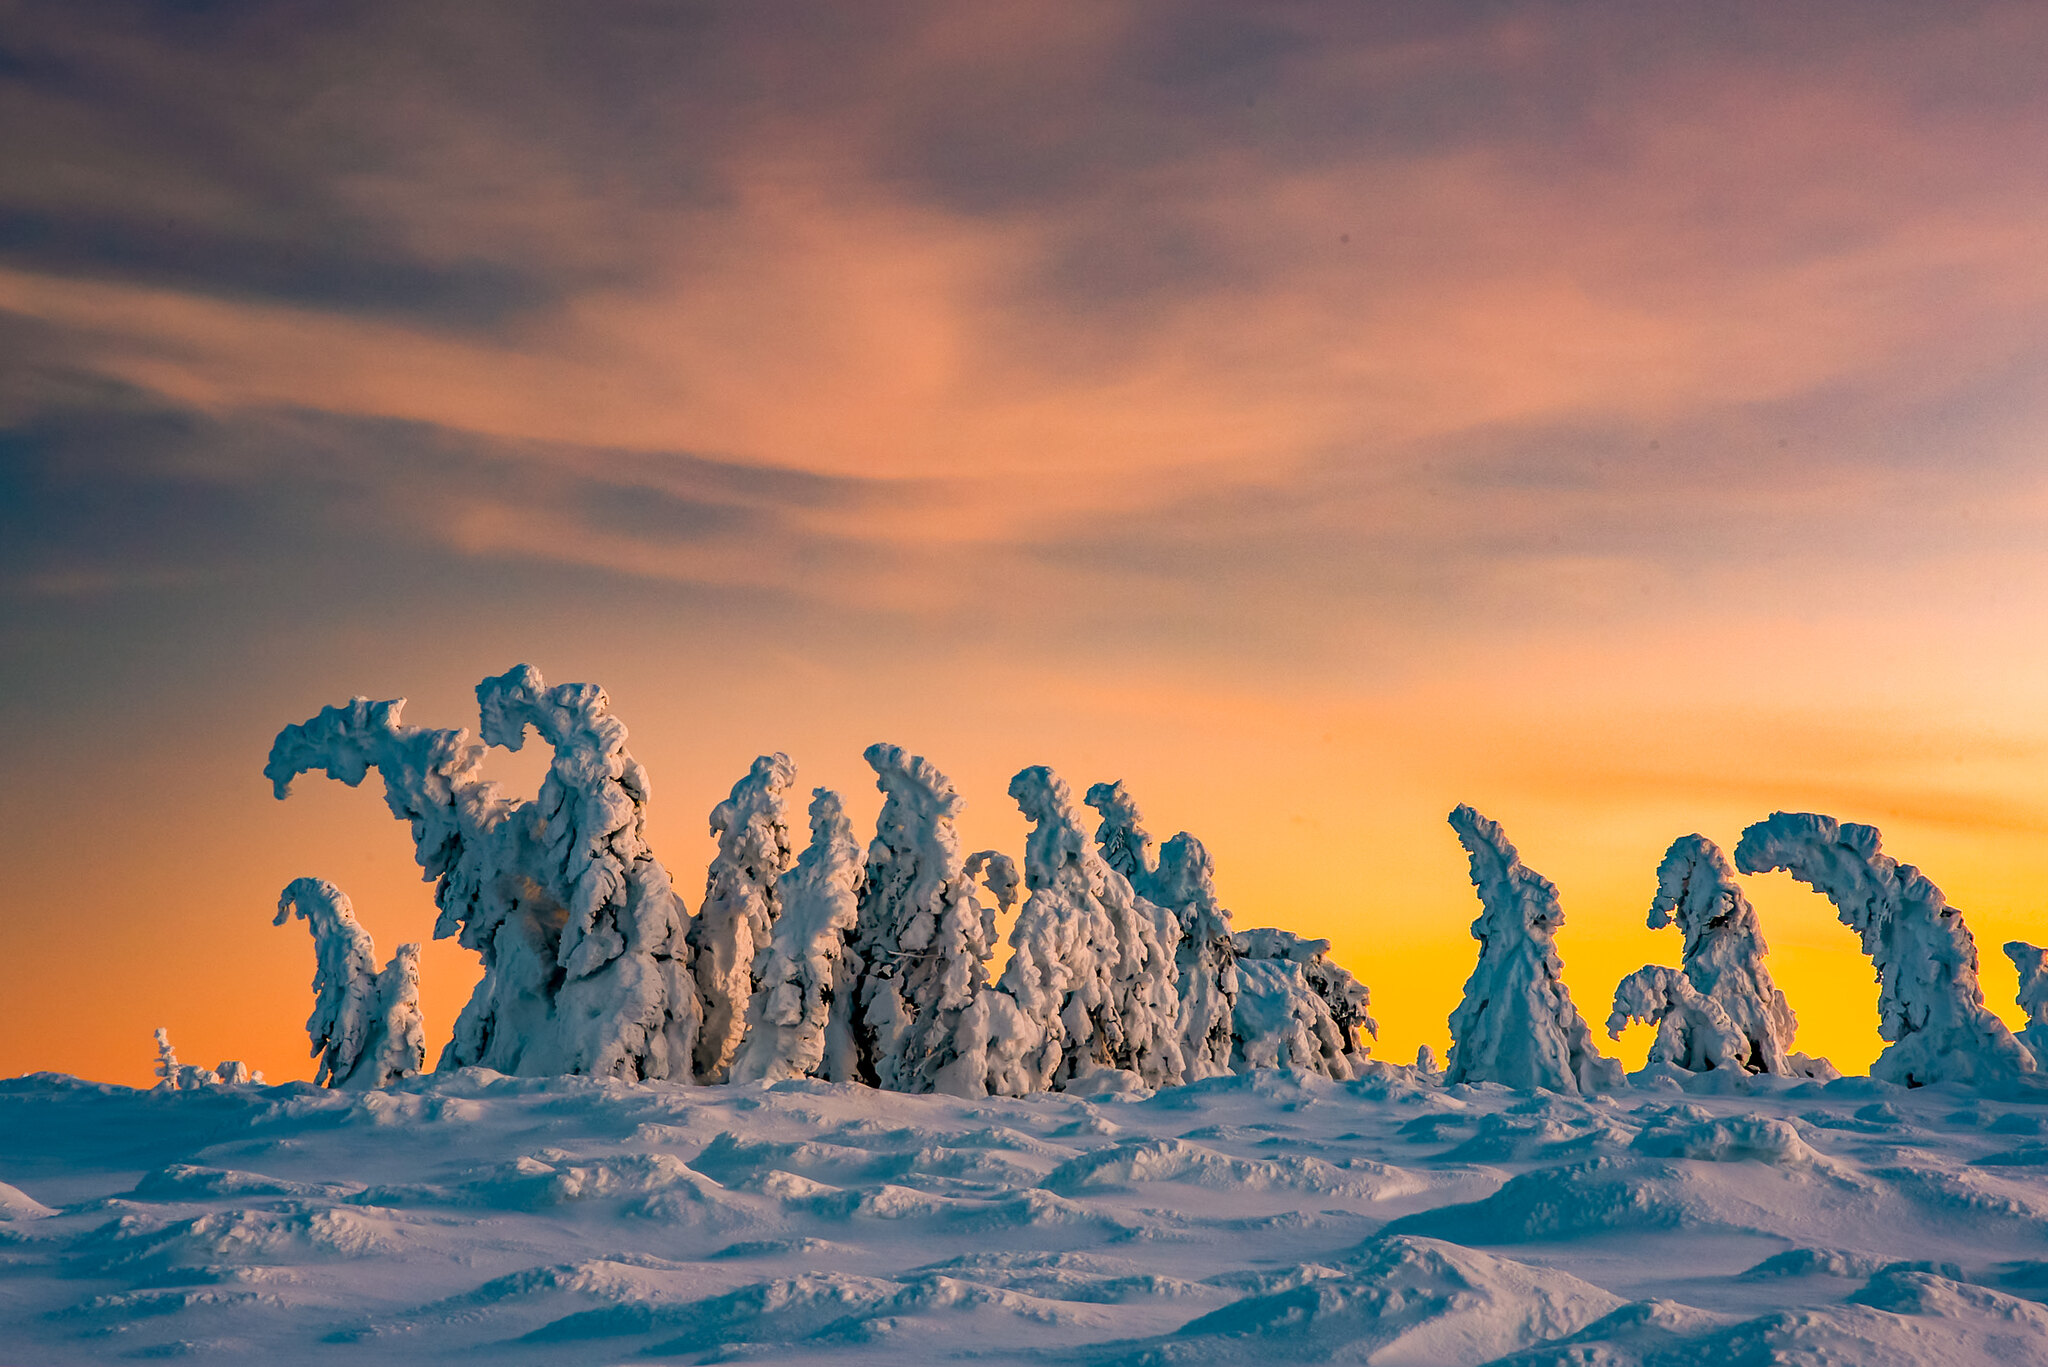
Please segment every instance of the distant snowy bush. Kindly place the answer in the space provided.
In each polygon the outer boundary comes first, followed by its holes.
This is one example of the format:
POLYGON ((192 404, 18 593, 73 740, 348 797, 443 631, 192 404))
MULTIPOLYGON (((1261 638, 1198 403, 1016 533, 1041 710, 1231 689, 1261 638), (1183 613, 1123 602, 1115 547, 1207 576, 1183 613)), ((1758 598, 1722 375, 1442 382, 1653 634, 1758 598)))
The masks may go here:
POLYGON ((1612 1089, 1624 1081, 1620 1064, 1601 1056, 1562 979, 1562 965, 1554 946, 1554 933, 1564 920, 1555 885, 1526 867, 1498 824, 1461 804, 1449 819, 1469 857, 1471 878, 1483 907, 1470 932, 1480 943, 1480 956, 1450 1023, 1453 1043, 1445 1075, 1446 1082, 1495 1082, 1514 1087, 1581 1093, 1612 1089))
POLYGON ((1871 1068, 1871 1076, 1908 1086, 1951 1081, 1976 1084, 2002 1081, 2036 1070, 2033 1056, 1984 1005, 1974 941, 1960 913, 1921 871, 1882 854, 1879 830, 1817 814, 1780 812, 1745 829, 1734 854, 1737 867, 1750 874, 1783 869, 1831 899, 1843 924, 1856 931, 1878 974, 1880 1035, 1889 1045, 1871 1068))

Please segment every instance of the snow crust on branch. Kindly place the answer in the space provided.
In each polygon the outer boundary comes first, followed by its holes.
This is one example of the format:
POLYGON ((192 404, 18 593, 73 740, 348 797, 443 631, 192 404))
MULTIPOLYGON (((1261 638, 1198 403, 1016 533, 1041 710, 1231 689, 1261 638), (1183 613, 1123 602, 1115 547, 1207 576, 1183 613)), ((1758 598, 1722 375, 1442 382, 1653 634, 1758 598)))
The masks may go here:
POLYGON ((343 1088, 377 1089, 396 1079, 419 1074, 424 1064, 424 1037, 418 1002, 418 944, 404 944, 382 972, 376 969, 372 937, 358 922, 349 899, 334 883, 318 878, 294 879, 281 893, 274 925, 284 926, 294 914, 307 922, 315 945, 314 1006, 306 1024, 312 1055, 319 1059, 315 1084, 343 1088))
POLYGON ((2016 1003, 2027 1013, 2028 1023, 2017 1036, 2035 1060, 2038 1068, 2048 1068, 2048 950, 2022 941, 2010 941, 2003 944, 2003 951, 2014 964, 2019 979, 2016 1003))
POLYGON ((746 1031, 731 1067, 732 1080, 743 1083, 815 1076, 838 1083, 858 1080, 851 1008, 857 993, 861 962, 851 942, 857 922, 864 858, 838 794, 819 786, 809 806, 810 840, 791 871, 779 878, 781 910, 756 961, 754 989, 747 1008, 746 1031))
POLYGON ((866 862, 854 949, 862 965, 855 1024, 861 1079, 886 1090, 976 1096, 986 1094, 990 1066, 986 1054, 992 1034, 1009 1022, 990 1016, 1002 1007, 984 1002, 995 935, 994 911, 982 905, 961 856, 956 821, 963 802, 950 780, 933 765, 898 746, 877 743, 863 752, 885 797, 866 862))
POLYGON ((1128 1073, 1132 1085, 1156 1088, 1181 1083, 1187 1073, 1180 1041, 1175 955, 1180 927, 1172 912, 1140 897, 1125 876, 1110 867, 1087 840, 1068 786, 1045 766, 1032 766, 1015 775, 1008 790, 1032 825, 1023 866, 1028 896, 1011 934, 1013 953, 999 984, 1037 1033, 1004 1081, 1005 1089, 1065 1089, 1087 1079, 1089 1086, 1118 1085, 1111 1079, 1088 1079, 1103 1072, 1128 1073))
POLYGON ((1883 854, 1878 829, 1812 813, 1779 812, 1745 829, 1735 851, 1735 864, 1746 874, 1783 870, 1831 899, 1843 924, 1855 930, 1878 975, 1880 1035, 1889 1045, 1871 1068, 1871 1077, 1910 1086, 1949 1081, 1978 1084, 2002 1082, 2036 1069, 2032 1055, 1983 1004, 1975 944, 1961 913, 1921 871, 1883 854))
POLYGON ((645 842, 646 774, 624 749, 626 734, 601 688, 584 683, 548 689, 537 672, 523 665, 477 685, 483 741, 517 751, 531 726, 555 752, 537 800, 515 805, 479 773, 485 749, 461 730, 430 730, 401 724, 402 701, 353 700, 279 733, 265 771, 282 798, 296 775, 318 769, 353 787, 374 767, 384 778, 387 806, 412 828, 417 862, 436 886, 437 938, 453 935, 483 958, 485 971, 440 1060, 443 1069, 475 1064, 524 1075, 579 1073, 630 1078, 688 1078, 700 1013, 682 939, 681 910, 668 876, 645 842))
POLYGON ((1354 1077, 1371 1052, 1359 1034, 1377 1035, 1377 1026, 1369 1014, 1369 993, 1365 985, 1328 958, 1329 940, 1308 938, 1275 928, 1254 928, 1232 936, 1239 984, 1233 1019, 1233 1065, 1237 1069, 1289 1067, 1345 1080, 1354 1077))
POLYGON ((1612 1089, 1624 1081, 1620 1063, 1601 1056, 1564 983, 1553 935, 1564 919, 1555 884, 1526 867, 1498 824, 1462 804, 1448 818, 1470 858, 1470 875, 1483 907, 1470 932, 1480 943, 1480 955, 1450 1022, 1453 1043, 1445 1074, 1446 1083, 1490 1081, 1517 1088, 1543 1088, 1572 1095, 1612 1089))
POLYGON ((1790 1051, 1797 1019, 1764 965, 1767 949, 1757 917, 1721 848, 1699 833, 1679 837, 1670 845, 1657 871, 1658 886, 1646 920, 1652 930, 1676 924, 1682 932, 1681 964, 1685 985, 1668 982, 1668 971, 1649 965, 1618 985, 1608 1031, 1614 1037, 1631 1018, 1659 1027, 1649 1060, 1691 1070, 1739 1065, 1750 1072, 1790 1076, 1813 1064, 1790 1051), (1738 1033, 1741 1045, 1730 1059, 1722 1022, 1738 1033))
POLYGON ((695 1074, 704 1082, 724 1081, 746 1029, 757 958, 766 952, 782 902, 777 882, 793 862, 786 795, 795 778, 795 767, 787 755, 779 752, 754 759, 749 771, 708 815, 717 850, 708 870, 705 899, 686 932, 703 1019, 695 1050, 695 1074))

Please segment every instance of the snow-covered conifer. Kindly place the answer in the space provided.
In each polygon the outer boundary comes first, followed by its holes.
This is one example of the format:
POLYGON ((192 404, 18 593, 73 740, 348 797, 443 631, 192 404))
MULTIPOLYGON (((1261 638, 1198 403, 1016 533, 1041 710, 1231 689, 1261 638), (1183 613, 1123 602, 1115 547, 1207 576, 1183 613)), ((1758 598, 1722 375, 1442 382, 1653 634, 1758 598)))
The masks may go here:
POLYGON ((166 1027, 157 1027, 154 1032, 157 1055, 153 1073, 158 1079, 157 1090, 179 1090, 181 1068, 174 1049, 169 1040, 166 1027))
POLYGON ((704 1082, 724 1081, 747 1026, 757 957, 766 951, 782 902, 777 882, 792 864, 787 795, 796 771, 787 754, 760 755, 708 818, 718 848, 708 870, 705 897, 697 915, 689 921, 687 935, 703 1020, 695 1049, 696 1074, 704 1082))
POLYGON ((1087 840, 1067 785, 1047 768, 1036 765, 1017 774, 1008 789, 1032 825, 1024 866, 1028 896, 1011 934, 1013 953, 1000 984, 1039 1036, 1020 1065, 1032 1091, 1065 1086, 1100 1070, 1120 1070, 1148 1088, 1179 1084, 1187 1073, 1180 1044, 1175 955, 1180 928, 1172 913, 1138 896, 1125 876, 1110 868, 1087 840))
POLYGON ((1741 1069, 1749 1057, 1749 1042, 1718 1000, 1701 993, 1683 971, 1660 965, 1648 965, 1620 980, 1607 1026, 1610 1037, 1617 1038, 1628 1023, 1636 1021, 1656 1026, 1656 1034, 1648 1053, 1648 1061, 1700 1073, 1712 1069, 1741 1069))
POLYGON ((850 1007, 857 991, 859 963, 851 944, 858 914, 858 892, 863 869, 862 853, 838 794, 819 786, 809 806, 810 841, 791 871, 779 878, 781 910, 758 957, 744 1035, 730 1069, 734 1081, 771 1081, 799 1077, 820 1077, 834 1081, 854 1081, 858 1073, 850 1007))
POLYGON ((1542 1088, 1565 1093, 1589 1093, 1623 1084, 1620 1063, 1603 1058, 1562 980, 1562 965, 1554 946, 1554 933, 1564 920, 1555 885, 1525 866, 1499 825, 1463 804, 1449 818, 1470 859, 1470 875, 1483 907, 1470 932, 1481 943, 1478 961, 1450 1022, 1453 1043, 1445 1075, 1447 1083, 1490 1081, 1518 1088, 1542 1088))
POLYGON ((1377 1026, 1369 1014, 1369 993, 1365 985, 1328 958, 1329 940, 1305 938, 1276 928, 1255 928, 1232 935, 1238 989, 1231 1021, 1234 1069, 1282 1067, 1318 1073, 1342 1080, 1353 1077, 1370 1052, 1359 1040, 1360 1030, 1376 1036, 1377 1026))
POLYGON ((1763 963, 1767 948, 1757 918, 1722 850, 1706 837, 1694 833, 1674 840, 1658 868, 1658 887, 1646 920, 1652 930, 1675 924, 1682 930, 1681 967, 1693 994, 1666 982, 1663 969, 1648 965, 1618 986, 1608 1033, 1618 1036, 1621 1025, 1634 1018, 1659 1026, 1651 1060, 1699 1071, 1689 1060, 1721 1059, 1727 1054, 1716 1015, 1693 1004, 1692 996, 1708 999, 1744 1041, 1737 1061, 1750 1072, 1793 1075, 1791 1046, 1797 1019, 1763 963), (1668 1023, 1655 1013, 1661 1009, 1676 1013, 1668 1023), (1687 1032, 1695 1029, 1704 1032, 1695 1040, 1687 1032))
POLYGON ((1102 858, 1109 867, 1125 877, 1139 895, 1158 902, 1151 882, 1159 864, 1151 836, 1144 827, 1142 814, 1121 781, 1095 783, 1089 789, 1085 798, 1086 804, 1097 811, 1101 819, 1094 835, 1102 858))
POLYGON ((455 935, 483 958, 485 973, 460 1016, 440 1067, 480 1064, 506 1073, 688 1078, 700 1014, 682 935, 680 903, 643 837, 647 775, 624 751, 625 730, 595 684, 547 688, 534 670, 523 665, 478 685, 483 741, 517 750, 531 724, 556 751, 538 799, 516 806, 480 774, 485 748, 461 730, 431 730, 401 724, 402 701, 354 700, 280 732, 265 770, 281 799, 296 775, 317 769, 353 787, 374 767, 383 775, 388 808, 411 826, 417 863, 436 885, 437 937, 455 935))
MULTIPOLYGON (((988 1081, 981 1054, 988 1041, 963 1032, 963 1017, 987 988, 993 922, 980 903, 960 853, 956 820, 963 802, 950 780, 927 761, 893 745, 875 744, 864 752, 885 798, 866 860, 854 946, 863 967, 855 1023, 862 1079, 887 1090, 983 1096, 988 1081)), ((967 1020, 969 1030, 984 1024, 979 1015, 967 1020)))
POLYGON ((1871 1068, 1871 1076, 1909 1086, 1950 1081, 1979 1084, 2004 1081, 2035 1070, 2033 1056, 1984 1005, 1974 942, 1961 914, 1920 870, 1883 854, 1878 829, 1817 814, 1780 812, 1745 829, 1734 854, 1737 867, 1749 874, 1783 869, 1831 899, 1842 922, 1856 932, 1878 975, 1880 1035, 1889 1045, 1871 1068))
POLYGON ((315 1083, 338 1088, 376 1088, 401 1077, 417 1075, 424 1065, 424 1038, 418 1003, 418 945, 403 945, 383 971, 376 970, 372 937, 358 922, 349 899, 336 885, 324 879, 299 878, 282 890, 274 925, 284 925, 295 913, 307 922, 315 944, 314 1007, 306 1025, 313 1055, 319 1059, 315 1083))
POLYGON ((1179 932, 1176 950, 1176 983, 1180 1006, 1179 1032, 1188 1081, 1223 1075, 1231 1071, 1234 1019, 1239 980, 1230 913, 1221 905, 1215 890, 1213 859, 1197 838, 1182 831, 1165 843, 1149 881, 1151 898, 1175 914, 1179 932))
POLYGON ((214 1070, 224 1085, 263 1085, 265 1080, 262 1071, 250 1069, 245 1062, 238 1060, 224 1060, 214 1070))
POLYGON ((2018 972, 2017 1004, 2027 1013, 2028 1023, 2017 1036, 2035 1058, 2038 1068, 2048 1069, 2048 950, 2020 941, 2004 943, 2003 950, 2018 972))

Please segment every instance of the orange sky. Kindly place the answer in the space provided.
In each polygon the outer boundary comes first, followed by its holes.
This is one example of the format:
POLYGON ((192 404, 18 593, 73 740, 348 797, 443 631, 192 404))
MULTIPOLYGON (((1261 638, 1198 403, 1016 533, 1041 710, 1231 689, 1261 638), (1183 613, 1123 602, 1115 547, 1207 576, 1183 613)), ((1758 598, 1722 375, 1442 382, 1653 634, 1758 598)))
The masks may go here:
MULTIPOLYGON (((16 7, 0 97, 0 1045, 0 1073, 46 1068, 140 1082, 160 1024, 190 1061, 242 1056, 275 1078, 306 1075, 307 937, 267 925, 278 887, 304 873, 339 881, 384 950, 431 930, 431 899, 378 795, 310 779, 277 805, 259 775, 275 730, 349 694, 410 697, 414 722, 474 726, 473 682, 517 662, 607 686, 653 776, 655 847, 692 897, 710 848, 703 816, 759 750, 781 748, 868 818, 877 802, 859 750, 882 738, 930 755, 967 794, 969 845, 1022 845, 1005 782, 1026 763, 1129 784, 1160 838, 1186 827, 1210 845, 1237 921, 1323 934, 1374 989, 1385 1056, 1436 1046, 1471 960, 1473 903, 1444 813, 1472 801, 1564 890, 1567 981, 1596 1023, 1620 974, 1678 948, 1641 924, 1664 845, 1696 829, 1724 843, 1777 807, 1874 822, 1970 914, 1995 1007, 2014 990, 2000 940, 2048 938, 2035 872, 2048 845, 2047 613, 2048 249, 2048 17, 2025 5, 1730 6, 1683 14, 1554 7, 915 6, 569 15, 539 4, 202 17, 135 7, 114 24, 47 2, 16 7)), ((1869 969, 1824 902, 1779 875, 1750 881, 1808 1049, 1860 1069, 1878 1050, 1869 969)), ((424 992, 436 1048, 477 971, 467 954, 430 946, 424 992)))

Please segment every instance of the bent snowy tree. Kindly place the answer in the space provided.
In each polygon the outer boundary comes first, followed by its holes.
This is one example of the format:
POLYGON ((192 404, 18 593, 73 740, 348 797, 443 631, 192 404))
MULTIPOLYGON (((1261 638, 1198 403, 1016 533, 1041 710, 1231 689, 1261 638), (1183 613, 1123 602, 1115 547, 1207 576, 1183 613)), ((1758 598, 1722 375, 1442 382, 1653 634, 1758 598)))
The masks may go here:
POLYGON ((424 1035, 418 1000, 418 944, 403 944, 382 972, 376 968, 372 937, 360 924, 346 895, 329 880, 299 877, 282 890, 274 925, 283 925, 295 914, 306 921, 315 944, 314 1007, 306 1025, 313 1055, 319 1059, 315 1083, 338 1088, 378 1088, 400 1078, 417 1075, 424 1067, 424 1035))
POLYGON ((724 1081, 746 1029, 758 955, 766 950, 781 906, 778 882, 792 861, 786 794, 795 777, 795 765, 779 752, 754 759, 749 771, 711 811, 708 822, 718 849, 708 869, 704 901, 685 932, 703 1018, 695 1053, 695 1072, 702 1082, 724 1081))
POLYGON ((1879 1033, 1889 1044, 1871 1068, 1871 1076, 1909 1086, 1941 1082, 1998 1083, 2035 1070, 2034 1057, 1984 1005, 1974 942, 1961 913, 1921 871, 1883 854, 1878 829, 1817 814, 1780 812, 1745 829, 1735 851, 1735 863, 1745 874, 1782 870, 1830 898, 1842 923, 1855 931, 1879 978, 1879 1033))
POLYGON ((1783 1076, 1811 1068, 1812 1062, 1790 1052, 1797 1019, 1763 963, 1767 948, 1756 915, 1721 849, 1702 835, 1678 837, 1669 847, 1657 871, 1658 886, 1646 920, 1652 930, 1676 924, 1683 934, 1681 953, 1682 986, 1661 966, 1646 966, 1619 984, 1607 1029, 1612 1037, 1632 1018, 1658 1027, 1649 1060, 1695 1071, 1718 1066, 1783 1076), (1723 1033, 1732 1027, 1739 1041, 1732 1054, 1723 1033))
POLYGON ((2048 950, 2022 941, 2011 941, 2004 944, 2003 951, 2013 963, 2018 974, 2018 988, 2016 1002, 2027 1015, 2027 1023, 2018 1036, 2035 1060, 2038 1068, 2048 1068, 2048 950))
POLYGON ((1498 824, 1462 804, 1448 818, 1469 856, 1471 878, 1483 907, 1470 932, 1480 943, 1479 959, 1450 1022, 1453 1043, 1444 1078, 1450 1083, 1488 1081, 1521 1088, 1544 1088, 1569 1094, 1617 1088, 1624 1080, 1620 1064, 1601 1056, 1564 983, 1553 935, 1564 919, 1555 884, 1526 867, 1498 824))
POLYGON ((436 884, 437 937, 452 936, 481 956, 485 970, 439 1063, 443 1069, 472 1064, 528 1075, 572 1073, 688 1080, 700 1014, 682 935, 682 910, 665 869, 645 843, 646 774, 624 749, 626 733, 599 687, 582 683, 549 689, 530 667, 520 666, 477 685, 483 742, 518 751, 530 726, 554 749, 553 759, 537 800, 515 805, 480 774, 485 748, 462 730, 431 730, 402 724, 403 700, 354 700, 280 732, 265 770, 281 799, 297 775, 317 769, 353 787, 373 768, 383 775, 387 807, 412 828, 417 863, 436 884))

